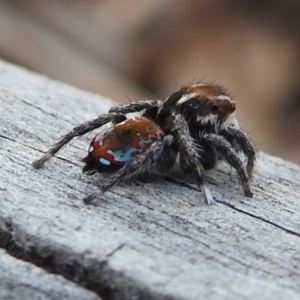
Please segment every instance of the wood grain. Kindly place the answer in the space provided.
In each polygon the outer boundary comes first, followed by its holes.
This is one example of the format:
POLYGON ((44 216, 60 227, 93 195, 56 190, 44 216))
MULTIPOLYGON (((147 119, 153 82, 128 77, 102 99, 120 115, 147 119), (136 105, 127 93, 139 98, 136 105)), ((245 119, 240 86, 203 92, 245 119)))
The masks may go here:
POLYGON ((61 274, 69 280, 107 299, 300 299, 300 277, 300 217, 300 170, 298 166, 260 152, 258 157, 252 187, 254 194, 253 199, 245 198, 235 173, 225 166, 220 166, 219 170, 207 173, 206 179, 217 205, 207 207, 192 177, 182 175, 176 166, 169 176, 146 176, 135 182, 120 185, 107 192, 98 202, 96 206, 83 205, 82 198, 96 189, 101 177, 90 177, 81 175, 81 159, 86 153, 92 134, 75 140, 40 170, 33 169, 31 163, 38 158, 60 137, 79 123, 93 118, 98 114, 104 113, 112 103, 105 98, 84 92, 0 61, 0 162, 2 169, 0 176, 0 214, 1 244, 9 253, 56 274, 61 274))

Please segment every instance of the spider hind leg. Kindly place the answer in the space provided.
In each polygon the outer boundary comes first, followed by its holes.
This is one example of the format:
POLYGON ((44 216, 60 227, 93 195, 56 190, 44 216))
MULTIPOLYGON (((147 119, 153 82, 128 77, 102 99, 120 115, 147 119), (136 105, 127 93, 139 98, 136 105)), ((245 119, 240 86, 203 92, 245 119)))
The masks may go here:
POLYGON ((101 115, 97 118, 91 121, 90 121, 80 124, 72 129, 69 133, 62 137, 58 142, 53 145, 51 149, 46 152, 41 158, 37 160, 32 163, 33 167, 37 169, 43 167, 44 163, 51 159, 61 148, 67 144, 74 138, 78 136, 81 136, 89 132, 102 126, 107 123, 111 122, 118 122, 125 117, 119 114, 104 114, 106 115, 101 115))

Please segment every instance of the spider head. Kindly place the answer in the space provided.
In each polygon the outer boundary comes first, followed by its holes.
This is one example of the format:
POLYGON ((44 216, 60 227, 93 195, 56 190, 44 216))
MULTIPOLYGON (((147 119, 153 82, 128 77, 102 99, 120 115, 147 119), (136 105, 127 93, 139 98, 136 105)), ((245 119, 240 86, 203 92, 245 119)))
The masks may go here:
POLYGON ((225 127, 234 120, 233 116, 236 109, 236 105, 227 92, 222 87, 209 84, 197 84, 193 85, 186 85, 181 88, 182 96, 176 103, 176 109, 180 112, 184 114, 187 120, 194 120, 198 125, 206 126, 204 125, 219 127, 225 127))
POLYGON ((181 113, 190 124, 194 124, 199 127, 209 127, 219 129, 223 129, 230 125, 235 125, 237 121, 234 117, 234 113, 236 109, 236 105, 226 90, 219 86, 210 84, 195 84, 193 85, 185 85, 177 92, 171 95, 166 101, 165 109, 172 107, 176 113, 181 113))

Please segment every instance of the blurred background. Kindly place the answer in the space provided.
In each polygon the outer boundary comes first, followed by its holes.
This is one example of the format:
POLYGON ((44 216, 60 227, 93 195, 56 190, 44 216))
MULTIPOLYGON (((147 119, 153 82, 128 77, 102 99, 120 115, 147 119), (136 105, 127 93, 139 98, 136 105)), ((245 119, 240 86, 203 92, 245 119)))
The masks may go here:
POLYGON ((242 127, 249 135, 259 149, 300 164, 300 0, 150 0, 111 0, 107 1, 91 0, 0 0, 0 57, 9 61, 86 90, 107 96, 117 102, 125 102, 147 98, 164 99, 183 84, 200 81, 219 83, 227 87, 238 104, 238 118, 242 127))

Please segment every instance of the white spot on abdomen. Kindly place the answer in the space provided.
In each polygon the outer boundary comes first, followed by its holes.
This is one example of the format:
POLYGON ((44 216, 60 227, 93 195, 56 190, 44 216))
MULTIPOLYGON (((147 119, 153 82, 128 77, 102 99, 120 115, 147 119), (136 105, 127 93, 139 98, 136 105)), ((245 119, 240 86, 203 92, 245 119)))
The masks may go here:
POLYGON ((110 165, 112 163, 104 158, 100 158, 99 160, 100 164, 106 165, 110 165))

